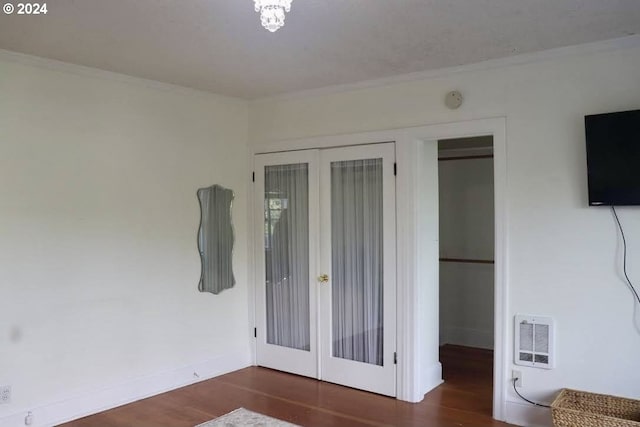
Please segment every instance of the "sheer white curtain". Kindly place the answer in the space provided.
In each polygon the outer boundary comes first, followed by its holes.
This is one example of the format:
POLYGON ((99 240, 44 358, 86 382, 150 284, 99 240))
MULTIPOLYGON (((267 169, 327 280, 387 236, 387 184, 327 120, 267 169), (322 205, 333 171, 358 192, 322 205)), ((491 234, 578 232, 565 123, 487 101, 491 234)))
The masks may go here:
POLYGON ((332 275, 331 279, 332 299, 333 356, 378 365, 383 365, 383 186, 382 159, 367 159, 362 160, 331 162, 331 203, 332 275))
POLYGON ((308 164, 294 164, 288 165, 266 166, 265 171, 265 239, 267 343, 308 351, 310 347, 309 288, 309 220, 308 203, 309 199, 308 164))

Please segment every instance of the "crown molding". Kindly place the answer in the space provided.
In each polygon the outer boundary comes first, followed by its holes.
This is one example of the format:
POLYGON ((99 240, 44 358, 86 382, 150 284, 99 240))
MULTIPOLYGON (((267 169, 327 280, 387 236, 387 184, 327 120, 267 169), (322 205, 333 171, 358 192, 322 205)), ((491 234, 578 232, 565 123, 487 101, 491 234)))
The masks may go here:
POLYGON ((592 54, 605 51, 613 51, 640 47, 640 34, 613 39, 557 48, 488 60, 470 64, 410 73, 382 78, 305 90, 291 92, 250 100, 251 103, 260 103, 312 97, 386 86, 402 83, 433 79, 458 74, 543 62, 562 58, 592 54))
POLYGON ((139 86, 162 91, 176 93, 213 99, 224 103, 241 104, 246 104, 248 100, 241 98, 222 95, 211 92, 159 81, 137 77, 119 73, 81 65, 56 60, 22 53, 3 49, 0 49, 0 61, 8 62, 56 71, 90 78, 94 78, 139 86))

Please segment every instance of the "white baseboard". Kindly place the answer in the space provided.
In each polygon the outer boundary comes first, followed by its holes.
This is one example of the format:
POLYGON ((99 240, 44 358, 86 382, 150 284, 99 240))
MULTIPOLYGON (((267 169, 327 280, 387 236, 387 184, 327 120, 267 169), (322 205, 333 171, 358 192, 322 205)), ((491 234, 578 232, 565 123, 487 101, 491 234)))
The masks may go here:
POLYGON ((421 391, 418 402, 423 400, 425 395, 432 390, 438 386, 443 383, 442 374, 442 366, 440 362, 438 362, 432 365, 422 368, 422 376, 421 391))
POLYGON ((441 329, 440 340, 440 345, 447 344, 451 344, 477 348, 490 349, 494 349, 494 339, 492 330, 486 330, 458 327, 450 327, 441 329))
POLYGON ((552 427, 553 425, 550 409, 535 406, 525 403, 506 401, 506 422, 512 424, 519 426, 532 427, 552 427))
POLYGON ((246 352, 234 352, 217 357, 213 359, 186 366, 173 370, 143 377, 115 386, 73 396, 57 402, 25 410, 0 418, 0 427, 8 427, 25 426, 24 421, 27 411, 31 411, 33 418, 33 427, 46 427, 56 425, 123 405, 211 378, 246 367, 251 365, 250 354, 246 352))

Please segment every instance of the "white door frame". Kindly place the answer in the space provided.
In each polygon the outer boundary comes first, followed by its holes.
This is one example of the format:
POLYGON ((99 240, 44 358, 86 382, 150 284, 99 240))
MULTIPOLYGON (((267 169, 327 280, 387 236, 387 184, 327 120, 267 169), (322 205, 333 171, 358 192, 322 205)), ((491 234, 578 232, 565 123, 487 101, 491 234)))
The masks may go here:
MULTIPOLYGON (((507 317, 508 285, 507 179, 506 118, 501 117, 371 132, 315 137, 282 141, 266 144, 254 149, 250 154, 249 164, 253 165, 254 154, 305 149, 335 147, 396 141, 396 161, 398 165, 398 173, 396 181, 397 190, 397 305, 398 309, 397 328, 397 399, 416 403, 421 401, 426 393, 441 383, 441 368, 437 357, 438 339, 426 341, 421 337, 435 334, 439 325, 421 325, 418 316, 421 303, 416 300, 421 279, 418 275, 419 260, 417 250, 416 232, 418 227, 418 195, 420 163, 419 156, 421 145, 442 139, 492 135, 494 147, 495 259, 495 273, 493 418, 504 421, 506 417, 506 398, 508 358, 507 339, 509 324, 507 317)), ((254 326, 255 294, 253 272, 249 271, 249 289, 250 321, 254 326)), ((256 248, 253 238, 254 233, 249 231, 249 248, 256 248)), ((253 346, 253 361, 255 365, 255 342, 253 346)), ((254 205, 249 216, 256 215, 254 205)), ((249 217, 250 231, 254 221, 249 217)), ((437 282, 427 286, 440 286, 437 282)))

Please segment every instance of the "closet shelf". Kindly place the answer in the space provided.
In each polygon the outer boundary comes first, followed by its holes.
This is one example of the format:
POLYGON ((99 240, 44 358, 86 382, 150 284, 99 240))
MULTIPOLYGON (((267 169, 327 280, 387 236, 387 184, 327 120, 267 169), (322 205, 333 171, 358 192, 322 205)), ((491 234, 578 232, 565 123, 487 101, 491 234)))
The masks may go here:
POLYGON ((471 259, 463 258, 439 258, 440 262, 461 263, 485 264, 494 264, 494 260, 471 259))

